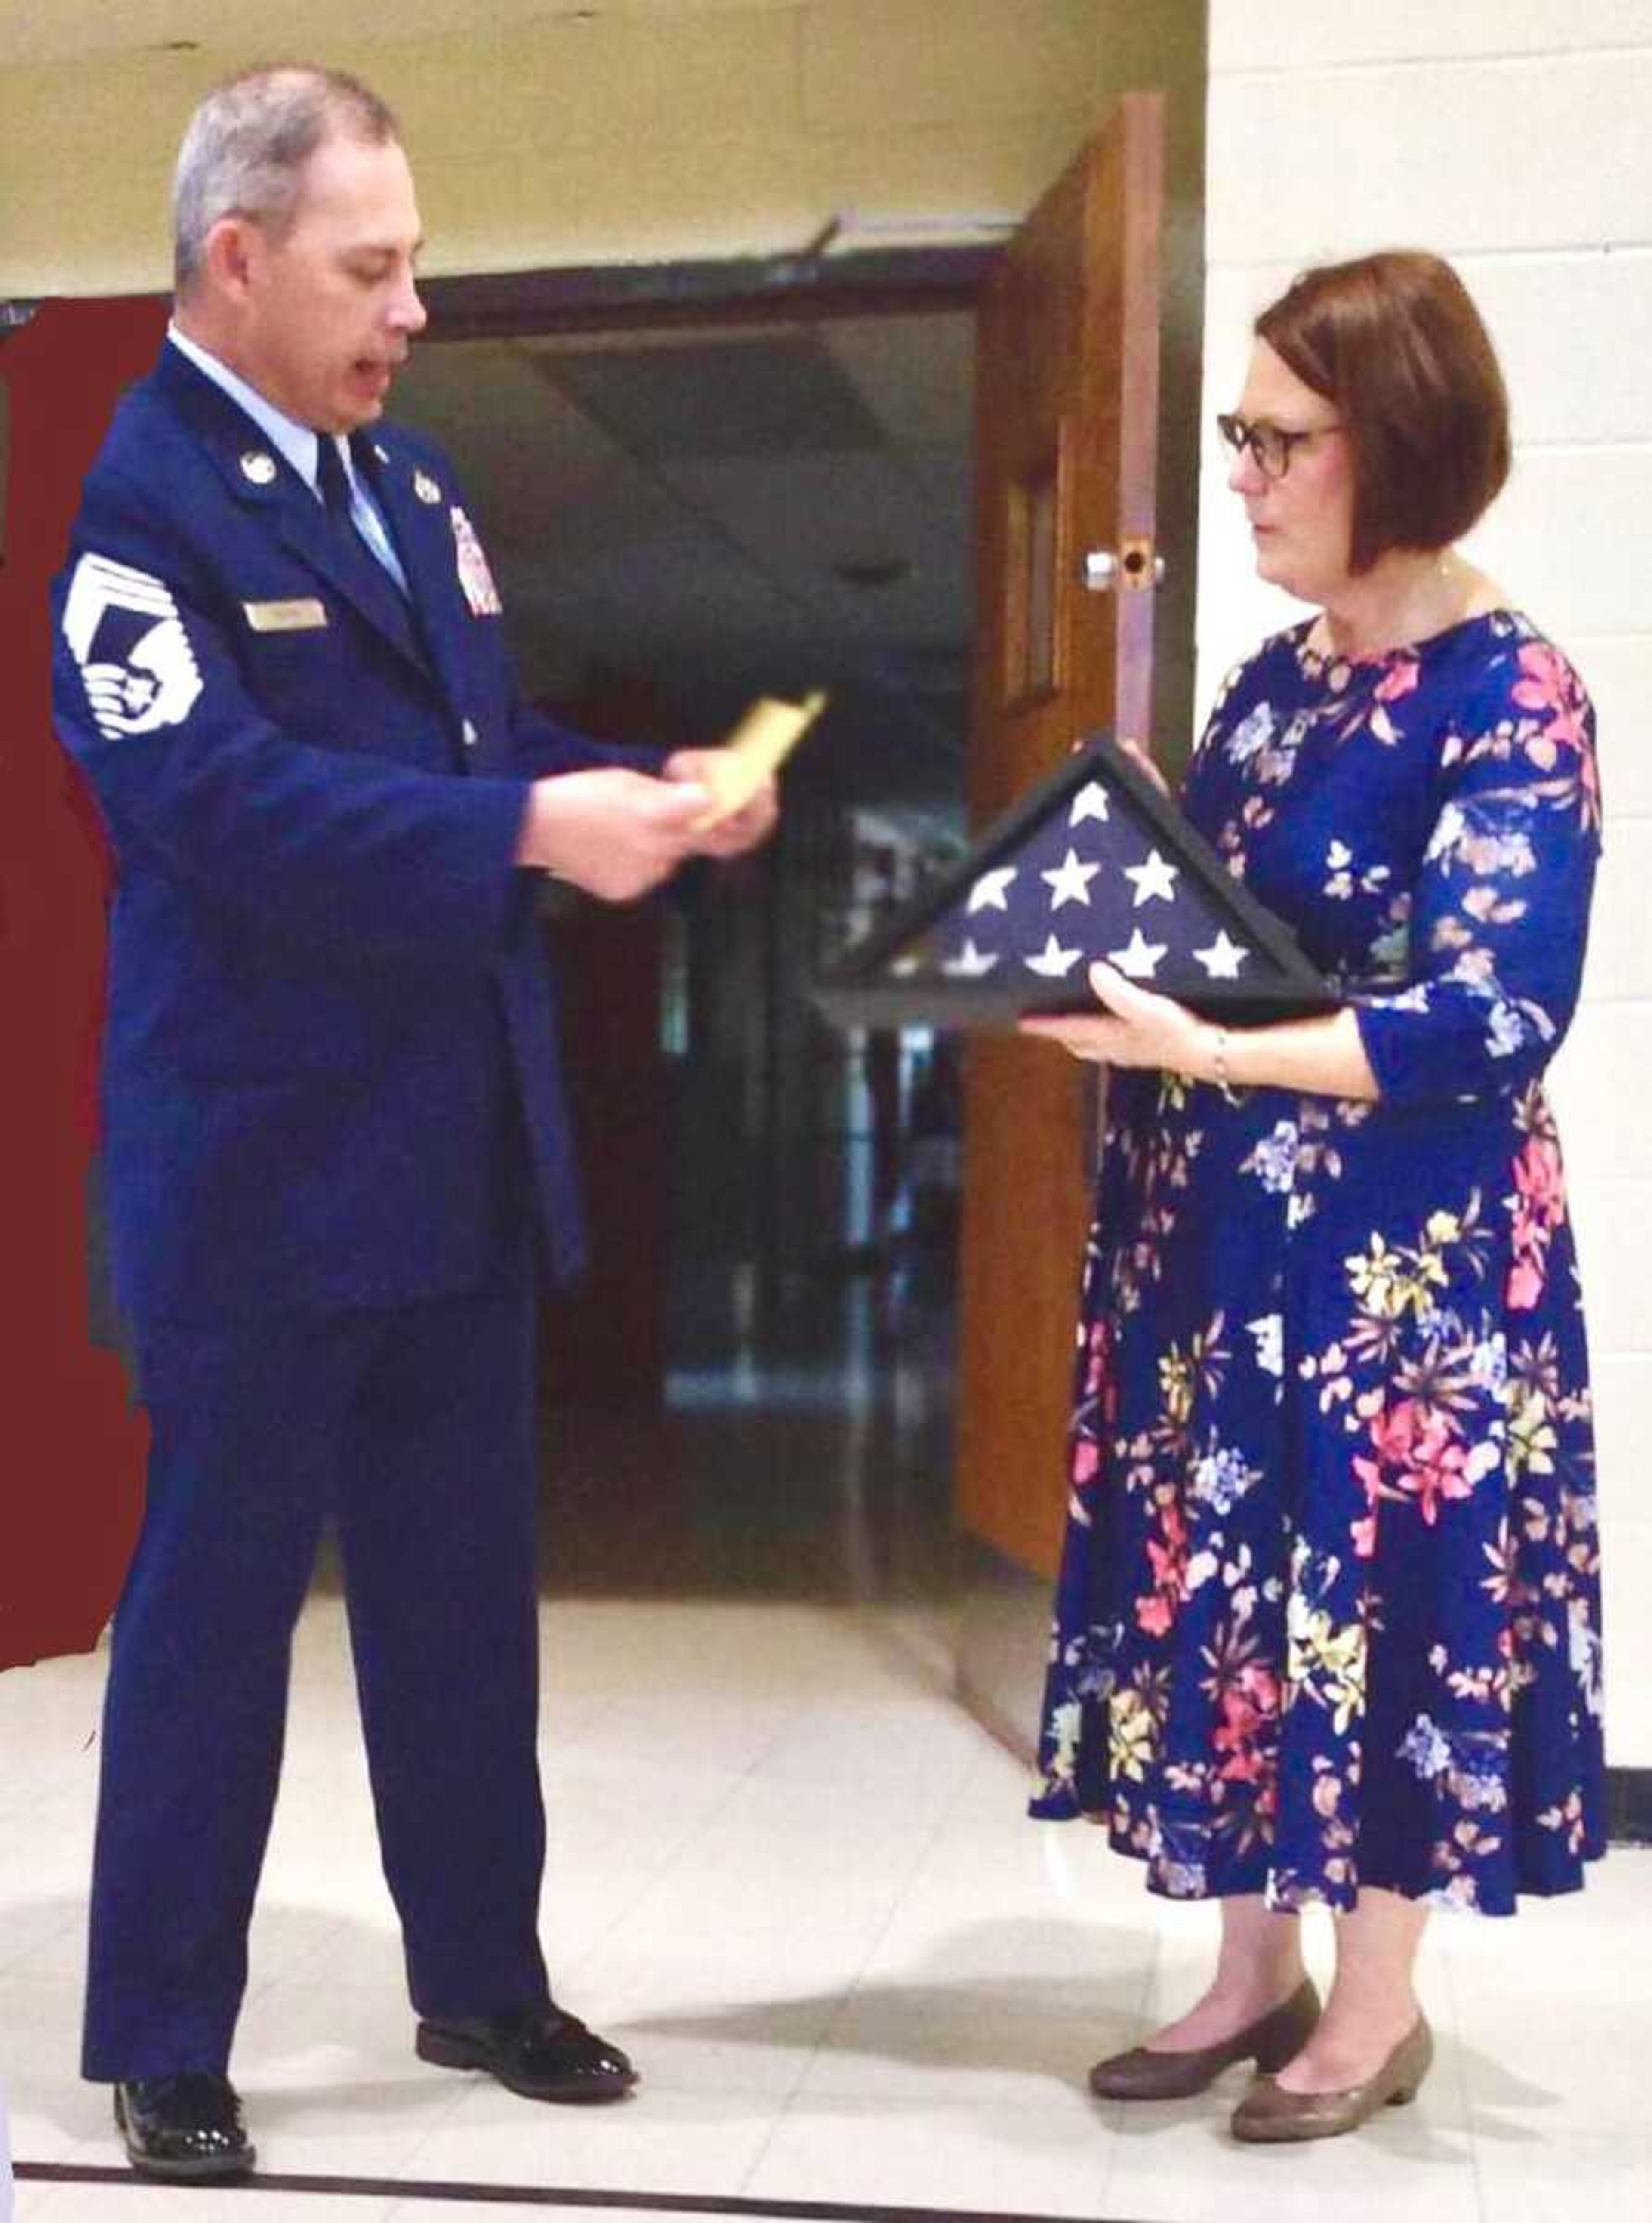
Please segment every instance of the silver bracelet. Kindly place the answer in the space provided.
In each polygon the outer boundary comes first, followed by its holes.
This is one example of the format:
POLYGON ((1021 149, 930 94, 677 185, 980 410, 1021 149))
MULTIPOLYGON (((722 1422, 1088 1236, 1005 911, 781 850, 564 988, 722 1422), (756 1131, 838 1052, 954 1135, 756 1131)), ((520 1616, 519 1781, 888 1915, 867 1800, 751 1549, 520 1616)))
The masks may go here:
POLYGON ((1231 1105, 1238 1105, 1241 1100, 1229 1082, 1226 1061, 1228 1042, 1228 1030, 1225 1027, 1217 1027, 1213 1060, 1215 1084, 1225 1100, 1231 1105))

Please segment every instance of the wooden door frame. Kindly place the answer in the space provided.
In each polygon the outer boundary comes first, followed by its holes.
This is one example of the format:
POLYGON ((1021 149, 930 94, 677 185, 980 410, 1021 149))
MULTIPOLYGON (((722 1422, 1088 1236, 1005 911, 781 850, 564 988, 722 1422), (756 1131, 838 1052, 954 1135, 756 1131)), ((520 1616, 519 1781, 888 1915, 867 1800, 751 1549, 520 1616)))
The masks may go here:
MULTIPOLYGON (((418 346, 481 341, 644 339, 673 333, 710 337, 859 318, 895 319, 967 313, 974 327, 984 290, 1003 250, 997 242, 902 248, 827 256, 824 238, 802 254, 636 265, 610 265, 456 275, 425 280, 418 287, 430 318, 418 346)), ((765 966, 763 1031, 771 1064, 779 1024, 774 966, 765 966)), ((964 757, 959 754, 959 794, 964 797, 964 757)))
MULTIPOLYGON (((443 274, 422 280, 419 289, 430 318, 424 340, 437 343, 486 338, 511 340, 565 335, 650 332, 964 312, 974 314, 1002 248, 992 243, 897 248, 827 256, 830 231, 809 249, 782 255, 650 263, 534 268, 509 272, 443 274)), ((44 305, 41 298, 0 297, 0 348, 44 305)), ((172 295, 155 291, 125 297, 135 306, 166 310, 172 295)), ((5 455, 0 450, 0 500, 3 499, 5 455)), ((0 511, 0 560, 3 551, 3 513, 0 511)))
POLYGON ((420 285, 430 319, 426 339, 521 338, 561 333, 643 331, 967 311, 973 313, 1002 249, 991 243, 887 249, 829 257, 820 249, 778 256, 552 268, 437 277, 420 285))
MULTIPOLYGON (((634 264, 534 268, 500 273, 456 274, 424 278, 418 287, 430 317, 425 342, 540 337, 547 334, 664 331, 680 328, 976 311, 983 285, 1002 249, 995 243, 868 250, 830 258, 817 249, 788 255, 634 264)), ((41 304, 38 299, 0 299, 0 340, 26 324, 41 304)), ((171 295, 158 292, 130 297, 164 307, 171 295)))

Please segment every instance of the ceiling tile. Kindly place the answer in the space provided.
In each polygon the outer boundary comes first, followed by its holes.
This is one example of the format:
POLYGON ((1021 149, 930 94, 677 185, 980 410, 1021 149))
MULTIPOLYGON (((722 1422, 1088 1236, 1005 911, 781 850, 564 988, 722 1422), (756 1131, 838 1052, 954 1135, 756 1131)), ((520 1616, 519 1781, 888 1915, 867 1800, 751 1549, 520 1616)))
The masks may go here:
POLYGON ((975 317, 970 312, 847 318, 824 323, 820 331, 820 343, 861 395, 890 439, 901 443, 970 449, 973 440, 975 347, 975 317))
POLYGON ((955 779, 965 718, 970 553, 968 446, 920 436, 968 422, 969 397, 946 398, 968 369, 967 318, 856 321, 828 346, 795 327, 732 341, 697 335, 605 336, 599 341, 430 343, 418 351, 398 391, 396 415, 428 431, 451 450, 499 571, 512 639, 529 691, 572 692, 592 670, 643 670, 681 702, 695 731, 716 732, 751 693, 826 685, 840 706, 820 776, 858 794, 944 789, 955 779), (854 588, 836 575, 841 562, 901 560, 906 574, 880 589, 854 588), (834 398, 820 411, 799 412, 799 394, 820 394, 821 378, 834 398), (933 365, 926 367, 921 332, 936 330, 933 365), (897 445, 881 439, 879 419, 913 442, 897 445), (892 362, 878 362, 879 333, 890 341, 892 362))
POLYGON ((565 390, 638 457, 656 462, 681 457, 782 457, 876 449, 882 439, 877 421, 849 381, 813 336, 799 335, 728 343, 692 341, 682 346, 656 345, 637 351, 561 351, 534 357, 543 377, 565 390))

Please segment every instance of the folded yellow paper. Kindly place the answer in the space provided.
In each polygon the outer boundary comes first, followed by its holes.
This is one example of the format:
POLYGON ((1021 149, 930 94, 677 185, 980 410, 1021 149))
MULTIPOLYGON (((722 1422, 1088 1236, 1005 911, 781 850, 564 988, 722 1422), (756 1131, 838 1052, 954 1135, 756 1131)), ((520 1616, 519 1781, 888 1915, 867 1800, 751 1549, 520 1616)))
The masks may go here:
POLYGON ((714 826, 737 813, 755 796, 826 708, 828 696, 817 690, 798 705, 765 697, 752 704, 719 750, 707 753, 703 782, 713 796, 713 807, 697 823, 701 829, 714 826))

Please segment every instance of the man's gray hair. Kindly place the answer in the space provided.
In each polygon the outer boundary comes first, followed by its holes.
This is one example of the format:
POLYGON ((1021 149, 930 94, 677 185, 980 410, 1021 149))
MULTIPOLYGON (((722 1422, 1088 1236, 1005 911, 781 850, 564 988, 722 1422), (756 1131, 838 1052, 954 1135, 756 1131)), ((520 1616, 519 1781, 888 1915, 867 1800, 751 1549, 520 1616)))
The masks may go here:
POLYGON ((279 236, 291 225, 296 212, 305 167, 323 142, 336 133, 374 145, 399 141, 399 129, 390 107, 361 81, 346 72, 298 65, 279 65, 244 72, 210 91, 192 116, 179 149, 173 184, 174 277, 177 293, 185 295, 198 272, 206 239, 214 224, 232 213, 255 218, 279 236))

